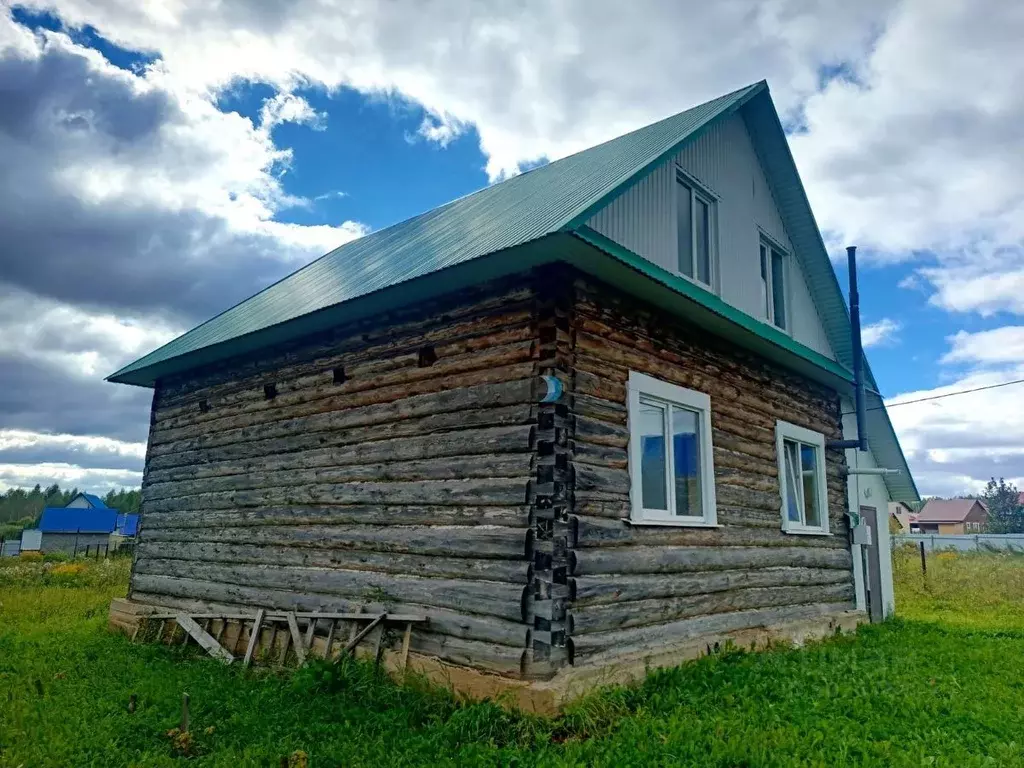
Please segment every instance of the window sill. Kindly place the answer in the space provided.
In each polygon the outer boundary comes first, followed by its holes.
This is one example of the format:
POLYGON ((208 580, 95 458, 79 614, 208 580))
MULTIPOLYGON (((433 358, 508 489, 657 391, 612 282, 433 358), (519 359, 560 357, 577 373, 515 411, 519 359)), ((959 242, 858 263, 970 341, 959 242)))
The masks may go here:
POLYGON ((814 536, 833 536, 834 534, 830 532, 817 529, 786 529, 782 529, 785 534, 793 535, 814 536))
POLYGON ((647 527, 678 527, 701 528, 720 528, 724 526, 714 523, 691 521, 649 520, 638 520, 631 518, 622 518, 622 521, 632 526, 647 527))

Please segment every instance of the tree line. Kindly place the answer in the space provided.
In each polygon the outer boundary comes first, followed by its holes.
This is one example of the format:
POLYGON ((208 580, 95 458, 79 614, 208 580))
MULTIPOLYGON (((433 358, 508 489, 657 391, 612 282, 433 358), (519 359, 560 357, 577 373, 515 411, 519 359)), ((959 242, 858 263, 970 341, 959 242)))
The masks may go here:
MULTIPOLYGON (((11 488, 0 495, 0 535, 8 536, 15 535, 23 528, 36 526, 45 507, 65 507, 79 492, 78 488, 62 489, 57 482, 45 488, 38 484, 30 490, 19 488, 11 488)), ((138 513, 141 499, 141 489, 122 489, 110 490, 102 499, 107 506, 123 513, 138 513)))

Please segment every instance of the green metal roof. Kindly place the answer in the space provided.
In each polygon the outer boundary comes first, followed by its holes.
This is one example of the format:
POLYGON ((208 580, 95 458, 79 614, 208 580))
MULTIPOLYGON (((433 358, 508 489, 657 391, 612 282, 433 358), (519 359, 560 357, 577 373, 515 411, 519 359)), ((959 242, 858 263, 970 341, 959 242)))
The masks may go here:
POLYGON ((150 386, 169 370, 164 364, 216 345, 224 345, 223 357, 238 353, 230 343, 247 335, 478 257, 519 246, 557 231, 604 199, 717 118, 731 113, 768 86, 762 81, 605 143, 509 179, 415 217, 341 246, 273 285, 109 376, 110 381, 150 386))
MULTIPOLYGON (((158 378, 322 330, 340 323, 552 261, 567 261, 595 275, 616 275, 612 261, 688 297, 687 311, 698 311, 711 324, 784 364, 842 388, 852 363, 849 313, 765 82, 761 81, 605 143, 522 174, 342 246, 108 377, 111 381, 152 387, 158 378), (742 114, 839 365, 789 338, 774 338, 770 325, 750 322, 709 292, 696 289, 586 227, 588 218, 720 119, 738 111, 742 114), (572 244, 587 243, 585 254, 572 244)), ((884 477, 891 494, 896 500, 917 500, 919 496, 885 409, 869 411, 869 444, 880 465, 903 469, 902 475, 884 477)), ((866 366, 868 387, 878 390, 874 378, 866 366)), ((874 408, 882 402, 875 394, 868 397, 874 408)))

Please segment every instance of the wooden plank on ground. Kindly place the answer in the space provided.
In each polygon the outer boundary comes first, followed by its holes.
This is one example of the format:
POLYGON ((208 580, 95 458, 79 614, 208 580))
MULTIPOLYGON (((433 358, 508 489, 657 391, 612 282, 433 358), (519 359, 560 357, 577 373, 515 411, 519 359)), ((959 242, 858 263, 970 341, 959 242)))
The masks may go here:
POLYGON ((399 665, 400 669, 404 671, 407 667, 411 639, 412 623, 410 622, 405 625, 401 650, 401 656, 399 665))
POLYGON ((315 630, 317 626, 319 617, 315 618, 310 618, 307 625, 304 644, 307 650, 311 650, 315 633, 315 630))
POLYGON ((218 658, 228 663, 234 662, 234 656, 220 645, 216 640, 197 623, 187 615, 180 615, 176 617, 177 624, 213 657, 218 658))
POLYGON ((359 632, 348 642, 343 651, 342 655, 349 653, 375 628, 383 621, 387 618, 387 613, 382 613, 371 621, 368 625, 359 632))
POLYGON ((306 657, 304 643, 298 627, 296 618, 294 613, 288 612, 286 616, 287 621, 299 667, 306 662, 306 657))
POLYGON ((328 631, 324 654, 325 659, 331 659, 331 651, 337 624, 337 620, 331 620, 328 631))
POLYGON ((264 619, 265 612, 262 608, 257 610, 256 616, 246 652, 244 658, 243 666, 248 667, 251 663, 255 651, 258 645, 264 619))

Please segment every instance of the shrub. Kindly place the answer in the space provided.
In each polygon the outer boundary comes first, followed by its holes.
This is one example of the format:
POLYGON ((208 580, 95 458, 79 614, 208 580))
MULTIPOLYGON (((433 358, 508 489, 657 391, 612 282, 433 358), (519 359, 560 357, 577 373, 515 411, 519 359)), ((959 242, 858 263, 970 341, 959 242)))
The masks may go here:
POLYGON ((24 562, 39 562, 43 561, 44 557, 43 553, 38 551, 26 551, 19 554, 19 559, 24 562))

